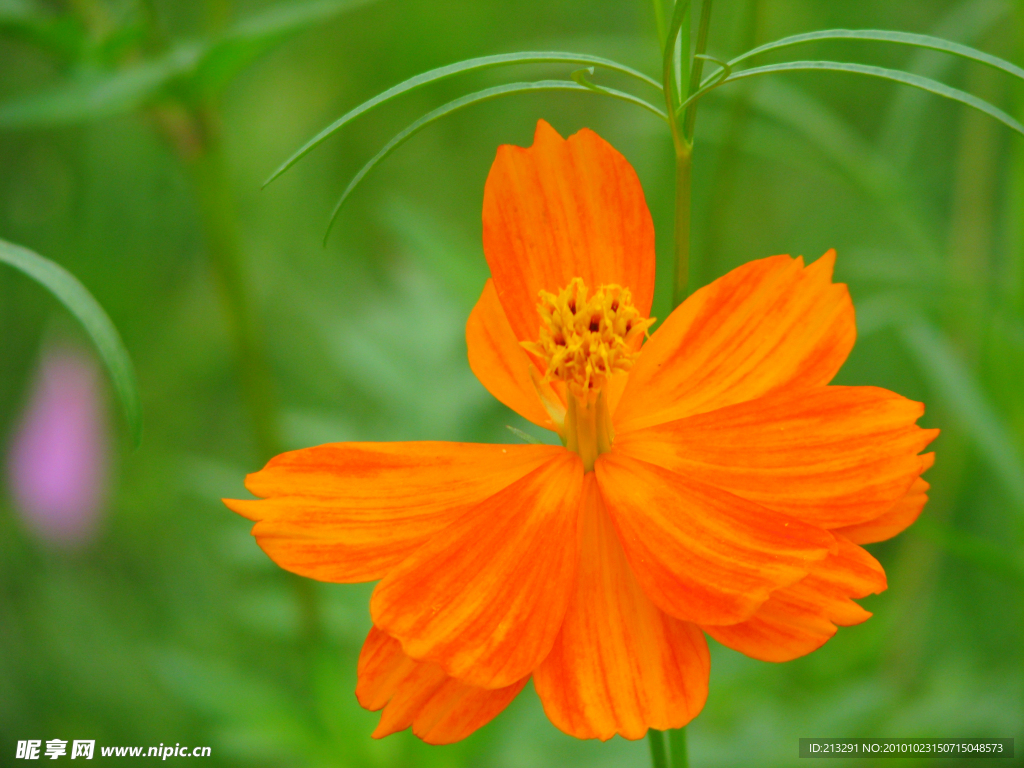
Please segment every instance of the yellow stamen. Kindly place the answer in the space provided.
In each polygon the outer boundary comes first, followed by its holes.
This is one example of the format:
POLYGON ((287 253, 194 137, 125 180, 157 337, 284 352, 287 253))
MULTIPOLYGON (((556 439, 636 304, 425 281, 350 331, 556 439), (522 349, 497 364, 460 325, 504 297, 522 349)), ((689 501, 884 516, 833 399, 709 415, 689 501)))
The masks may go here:
POLYGON ((556 295, 543 290, 539 291, 540 336, 537 342, 522 342, 525 348, 547 362, 546 378, 565 382, 572 393, 582 400, 601 390, 609 377, 615 373, 629 370, 638 354, 640 345, 654 319, 642 317, 633 304, 630 290, 614 284, 601 285, 591 296, 582 279, 576 277, 556 295))
POLYGON ((639 353, 641 343, 655 319, 642 317, 633 304, 630 290, 615 284, 602 285, 591 294, 582 279, 577 277, 556 294, 541 290, 539 294, 540 334, 537 342, 522 342, 523 347, 546 363, 545 379, 565 382, 568 404, 561 436, 567 447, 580 454, 588 471, 592 468, 597 455, 610 449, 612 438, 610 414, 602 389, 613 374, 629 370, 639 353))

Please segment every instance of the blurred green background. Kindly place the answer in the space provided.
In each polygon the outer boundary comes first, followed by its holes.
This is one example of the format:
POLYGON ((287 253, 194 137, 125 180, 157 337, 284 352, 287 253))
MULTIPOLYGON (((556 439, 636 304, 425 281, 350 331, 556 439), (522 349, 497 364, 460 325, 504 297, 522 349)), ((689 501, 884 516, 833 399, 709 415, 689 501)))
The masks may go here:
MULTIPOLYGON (((428 748, 407 732, 373 742, 376 715, 359 709, 354 696, 356 658, 367 629, 369 587, 312 583, 278 570, 218 498, 245 494, 241 481, 275 450, 341 440, 436 439, 515 442, 505 425, 536 431, 491 398, 468 369, 462 327, 488 273, 480 245, 481 189, 498 144, 529 144, 538 117, 566 134, 591 126, 623 152, 640 173, 659 238, 657 317, 666 316, 671 269, 672 147, 665 125, 635 107, 585 94, 519 96, 471 108, 425 130, 377 170, 349 201, 325 249, 319 245, 329 211, 348 180, 386 140, 418 115, 465 92, 510 79, 567 76, 571 67, 536 67, 466 76, 417 92, 354 123, 262 192, 260 183, 300 144, 352 106, 420 71, 467 57, 518 50, 563 50, 609 56, 657 76, 660 62, 651 3, 571 0, 367 0, 345 4, 250 0, 0 0, 0 237, 32 248, 75 273, 110 313, 136 363, 144 405, 145 439, 134 451, 112 402, 112 485, 92 538, 73 547, 33 535, 8 488, 0 488, 0 764, 11 764, 17 739, 96 739, 102 745, 209 744, 207 764, 230 766, 648 766, 646 742, 577 742, 549 725, 530 686, 497 720, 457 746, 428 748), (160 89, 116 80, 98 96, 86 86, 145 63, 160 89), (166 76, 198 58, 203 77, 166 76)), ((837 383, 882 385, 928 404, 922 425, 941 427, 931 498, 919 524, 890 542, 869 547, 889 573, 889 591, 862 602, 876 616, 839 634, 811 656, 781 666, 756 662, 712 643, 711 693, 706 708, 688 730, 693 766, 794 765, 801 736, 1012 736, 1024 748, 1024 143, 981 113, 894 84, 812 72, 735 83, 707 97, 698 114, 694 180, 694 286, 749 260, 781 252, 813 258, 838 248, 837 278, 851 285, 861 336, 837 383)), ((938 34, 1024 64, 1024 4, 1000 0, 717 0, 709 51, 723 58, 788 34, 829 27, 884 28, 938 34)), ((55 339, 84 341, 62 307, 22 275, 0 266, 0 446, 9 449, 34 384, 40 352, 55 339)), ((867 43, 811 45, 788 58, 830 58, 908 68, 978 94, 1021 118, 1024 91, 999 73, 943 56, 867 43)))

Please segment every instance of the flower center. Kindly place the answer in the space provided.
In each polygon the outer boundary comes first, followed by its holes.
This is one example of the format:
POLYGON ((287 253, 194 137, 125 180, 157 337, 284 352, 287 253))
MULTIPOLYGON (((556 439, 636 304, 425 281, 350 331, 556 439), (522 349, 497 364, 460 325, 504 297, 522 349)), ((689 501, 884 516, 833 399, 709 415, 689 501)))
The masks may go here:
POLYGON ((521 342, 524 348, 546 363, 545 379, 564 382, 566 386, 566 415, 561 434, 565 446, 581 455, 586 471, 592 470, 597 456, 610 449, 613 436, 609 408, 602 389, 613 374, 628 371, 639 354, 641 343, 655 319, 643 317, 633 305, 630 289, 614 284, 601 285, 592 294, 581 278, 577 277, 556 294, 541 290, 537 307, 541 320, 538 342, 521 342))
POLYGON ((543 290, 539 291, 540 336, 538 342, 524 342, 523 347, 547 362, 546 379, 565 382, 571 393, 581 400, 587 400, 591 394, 599 392, 613 373, 628 371, 639 353, 640 345, 654 319, 642 317, 633 304, 630 290, 615 284, 602 285, 591 294, 581 278, 576 277, 556 295, 543 290))

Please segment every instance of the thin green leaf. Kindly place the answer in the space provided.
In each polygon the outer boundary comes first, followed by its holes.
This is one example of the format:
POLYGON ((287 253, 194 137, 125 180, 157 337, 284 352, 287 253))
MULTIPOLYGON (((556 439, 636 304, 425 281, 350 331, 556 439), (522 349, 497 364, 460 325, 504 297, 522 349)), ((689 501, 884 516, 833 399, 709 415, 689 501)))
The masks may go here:
POLYGON ((415 121, 389 141, 374 157, 363 166, 350 182, 332 212, 324 239, 325 243, 343 205, 353 190, 371 170, 412 136, 430 124, 463 108, 504 96, 530 92, 551 91, 574 91, 584 93, 598 93, 638 105, 667 121, 667 116, 653 105, 634 95, 612 89, 593 89, 574 82, 558 80, 542 80, 544 81, 512 83, 486 89, 460 97, 434 110, 415 121))
POLYGON ((182 46, 164 57, 118 71, 93 73, 76 80, 72 80, 0 106, 0 128, 38 128, 95 120, 129 112, 157 96, 170 81, 192 69, 198 57, 199 49, 195 46, 182 46))
POLYGON ((594 66, 590 66, 573 71, 569 77, 575 82, 595 92, 615 96, 616 94, 613 90, 606 87, 597 85, 588 79, 587 75, 593 76, 595 72, 594 66))
POLYGON ((732 71, 732 67, 728 62, 706 54, 695 54, 693 58, 696 60, 707 61, 717 64, 720 68, 710 75, 705 81, 705 85, 698 89, 682 102, 676 110, 676 116, 680 115, 686 107, 695 102, 704 93, 725 81, 730 75, 732 71))
POLYGON ((525 442, 532 444, 544 444, 541 440, 517 428, 510 425, 506 425, 506 428, 514 435, 518 437, 525 442))
MULTIPOLYGON (((931 102, 926 93, 916 89, 899 89, 894 95, 886 112, 879 135, 878 144, 882 151, 891 158, 897 167, 904 167, 909 163, 923 127, 928 123, 924 118, 925 109, 931 102)), ((950 38, 962 43, 970 43, 988 33, 990 29, 1010 12, 1010 4, 1005 0, 966 0, 953 8, 932 30, 932 35, 941 38, 950 38)), ((919 49, 902 69, 940 81, 961 60, 934 50, 919 49)))
POLYGON ((901 337, 931 385, 961 422, 974 441, 983 457, 1018 508, 1018 512, 1024 514, 1024 462, 1012 437, 1005 427, 1004 422, 996 413, 968 368, 957 355, 952 344, 939 330, 922 318, 901 325, 901 337))
POLYGON ((367 5, 374 0, 308 0, 294 5, 278 5, 241 21, 230 29, 220 38, 209 46, 198 65, 194 82, 199 89, 211 92, 219 90, 241 71, 259 57, 294 36, 314 26, 328 21, 338 15, 367 5))
POLYGON ((632 77, 661 90, 660 83, 636 70, 611 60, 589 55, 558 52, 521 52, 474 58, 424 72, 394 86, 352 109, 312 138, 290 157, 264 182, 264 187, 282 174, 318 145, 345 125, 374 108, 403 94, 424 86, 462 73, 498 67, 525 64, 562 63, 599 66, 632 77))
POLYGON ((757 55, 809 42, 828 40, 853 40, 886 42, 906 45, 940 51, 988 65, 1020 79, 1024 79, 1024 69, 1002 59, 971 47, 928 35, 885 30, 860 30, 832 29, 794 35, 756 47, 731 60, 730 64, 734 66, 757 55))
MULTIPOLYGON (((706 53, 712 5, 712 0, 701 0, 701 11, 697 27, 697 36, 694 48, 694 54, 690 63, 691 70, 686 90, 687 97, 698 89, 702 81, 703 66, 706 53)), ((682 135, 687 144, 693 143, 697 106, 696 101, 683 110, 682 135)), ((723 65, 723 69, 728 67, 723 65)))
POLYGON ((1024 135, 1024 126, 1009 115, 985 101, 973 95, 919 75, 875 66, 843 62, 817 61, 798 61, 761 66, 734 72, 728 77, 717 82, 706 80, 702 86, 688 101, 699 98, 708 92, 725 84, 739 80, 771 73, 790 71, 824 71, 843 72, 870 76, 912 86, 972 107, 996 119, 1020 134, 1024 135))
POLYGON ((666 34, 665 16, 663 0, 653 0, 653 7, 655 19, 657 39, 663 45, 666 34))
MULTIPOLYGON (((676 103, 681 97, 680 85, 682 80, 681 74, 677 70, 677 65, 681 65, 676 56, 677 41, 682 31, 686 45, 681 57, 689 57, 689 24, 690 0, 676 0, 664 44, 663 55, 663 75, 666 103, 670 115, 674 113, 676 103)), ((676 123, 672 121, 672 130, 676 132, 676 123)))
POLYGON ((45 287, 79 320, 94 343, 109 373, 136 446, 140 443, 142 426, 140 398, 132 362, 113 323, 96 300, 72 274, 56 263, 20 246, 0 240, 0 261, 21 271, 45 287))

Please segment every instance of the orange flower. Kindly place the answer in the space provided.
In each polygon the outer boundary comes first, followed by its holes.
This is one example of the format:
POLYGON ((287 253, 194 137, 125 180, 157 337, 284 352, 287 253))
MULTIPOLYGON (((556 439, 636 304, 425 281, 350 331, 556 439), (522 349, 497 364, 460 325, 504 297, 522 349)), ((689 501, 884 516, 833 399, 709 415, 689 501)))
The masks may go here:
POLYGON ((690 296, 646 342, 655 271, 653 226, 636 173, 619 153, 588 129, 564 140, 542 120, 531 148, 500 147, 483 194, 484 249, 492 275, 467 323, 470 367, 496 398, 534 423, 558 433, 564 446, 437 443, 340 443, 285 453, 248 478, 246 487, 263 500, 225 502, 256 523, 252 533, 272 560, 295 573, 330 582, 379 581, 370 604, 373 626, 360 656, 357 695, 364 708, 383 710, 375 738, 409 727, 431 744, 461 739, 494 718, 532 678, 550 720, 563 731, 581 738, 642 737, 649 728, 681 728, 701 710, 707 696, 709 656, 704 633, 754 658, 784 662, 819 648, 840 626, 860 623, 871 615, 851 600, 886 589, 884 569, 859 544, 890 538, 914 521, 927 498, 920 474, 932 464, 932 454, 918 455, 937 433, 914 425, 924 406, 881 388, 828 386, 855 342, 854 311, 845 286, 832 283, 833 251, 810 265, 784 255, 747 263, 690 296))

